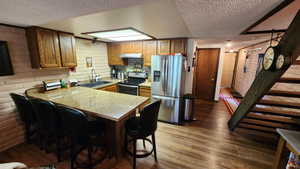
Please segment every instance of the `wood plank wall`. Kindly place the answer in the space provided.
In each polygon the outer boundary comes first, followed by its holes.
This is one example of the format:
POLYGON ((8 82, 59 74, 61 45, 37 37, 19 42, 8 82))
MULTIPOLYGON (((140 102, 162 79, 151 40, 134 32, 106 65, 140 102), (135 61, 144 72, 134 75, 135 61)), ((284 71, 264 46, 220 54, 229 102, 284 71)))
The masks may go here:
POLYGON ((0 40, 7 41, 15 75, 11 76, 0 76, 0 151, 5 150, 24 141, 24 128, 15 110, 15 106, 9 96, 9 93, 14 92, 22 94, 27 89, 41 83, 42 80, 56 79, 60 78, 67 79, 71 77, 80 79, 81 80, 86 80, 90 77, 86 73, 91 71, 85 70, 85 56, 91 56, 95 57, 97 67, 96 72, 106 76, 109 75, 109 67, 105 65, 107 62, 107 58, 106 43, 98 43, 92 44, 89 40, 76 39, 78 45, 77 49, 78 69, 74 72, 70 73, 67 69, 53 69, 42 70, 32 69, 29 56, 29 52, 27 46, 26 38, 24 29, 0 26, 0 40))
MULTIPOLYGON (((238 62, 236 72, 236 78, 234 86, 234 89, 240 93, 243 97, 245 95, 255 78, 257 66, 258 66, 258 54, 260 53, 264 53, 267 48, 269 47, 270 43, 271 42, 265 42, 267 43, 260 44, 247 48, 240 50, 238 56, 238 62), (244 72, 245 59, 246 59, 247 52, 249 52, 249 58, 247 62, 247 72, 244 72), (257 49, 260 48, 262 49, 257 49)), ((299 91, 300 91, 300 85, 298 84, 292 84, 276 83, 273 87, 272 89, 280 90, 299 91)), ((283 76, 284 77, 289 77, 300 78, 300 66, 298 65, 292 65, 283 76)), ((276 44, 275 42, 274 45, 276 44)))

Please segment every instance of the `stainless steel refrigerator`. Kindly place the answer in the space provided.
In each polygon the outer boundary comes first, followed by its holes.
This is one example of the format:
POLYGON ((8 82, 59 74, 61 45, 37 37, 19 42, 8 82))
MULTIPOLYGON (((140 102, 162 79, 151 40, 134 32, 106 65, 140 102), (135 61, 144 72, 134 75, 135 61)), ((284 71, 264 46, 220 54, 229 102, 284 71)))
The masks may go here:
POLYGON ((151 88, 152 92, 152 99, 159 99, 163 101, 161 105, 158 119, 165 122, 178 124, 182 121, 183 113, 183 102, 185 73, 184 68, 185 57, 180 54, 174 55, 155 55, 151 57, 151 68, 152 84, 151 88))

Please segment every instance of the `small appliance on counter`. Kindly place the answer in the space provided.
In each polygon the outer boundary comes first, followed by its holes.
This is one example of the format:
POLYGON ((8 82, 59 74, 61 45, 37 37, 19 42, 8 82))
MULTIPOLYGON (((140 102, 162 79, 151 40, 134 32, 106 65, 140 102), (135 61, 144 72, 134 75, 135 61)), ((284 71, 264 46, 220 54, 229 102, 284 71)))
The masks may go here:
POLYGON ((61 84, 60 80, 46 80, 48 81, 43 81, 44 92, 45 91, 49 91, 50 90, 57 89, 61 88, 61 84))
POLYGON ((79 84, 77 79, 70 79, 69 81, 70 87, 78 86, 79 84))

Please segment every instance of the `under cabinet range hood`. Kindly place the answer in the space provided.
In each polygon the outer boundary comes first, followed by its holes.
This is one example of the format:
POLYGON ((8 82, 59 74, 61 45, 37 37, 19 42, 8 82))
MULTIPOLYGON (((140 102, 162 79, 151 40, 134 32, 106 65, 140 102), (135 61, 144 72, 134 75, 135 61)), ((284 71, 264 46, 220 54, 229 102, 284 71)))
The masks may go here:
POLYGON ((120 57, 123 58, 142 58, 142 54, 140 53, 123 53, 125 54, 121 54, 120 57))

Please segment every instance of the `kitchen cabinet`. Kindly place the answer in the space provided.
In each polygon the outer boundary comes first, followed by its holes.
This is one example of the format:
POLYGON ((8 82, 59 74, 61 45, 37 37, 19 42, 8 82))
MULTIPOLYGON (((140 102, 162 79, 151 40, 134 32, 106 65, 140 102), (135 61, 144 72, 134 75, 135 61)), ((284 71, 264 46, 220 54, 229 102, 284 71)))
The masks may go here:
POLYGON ((76 52, 75 43, 75 39, 73 35, 68 33, 59 32, 58 34, 59 36, 60 52, 61 50, 62 66, 65 67, 76 67, 77 65, 76 52))
POLYGON ((121 52, 122 54, 127 53, 142 53, 143 46, 142 48, 143 42, 141 41, 132 41, 128 42, 122 42, 121 45, 121 52))
POLYGON ((61 57, 60 53, 59 44, 58 34, 54 31, 43 29, 32 27, 34 28, 29 28, 26 33, 27 35, 28 44, 31 57, 32 67, 35 68, 46 68, 61 67, 61 57))
POLYGON ((162 55, 166 54, 170 54, 171 40, 158 40, 157 43, 157 54, 162 55))
POLYGON ((147 41, 143 41, 143 54, 144 66, 151 66, 151 57, 152 55, 156 55, 157 53, 157 41, 151 40, 147 41))
POLYGON ((185 39, 172 39, 171 42, 171 47, 170 51, 172 51, 169 53, 179 53, 186 54, 186 48, 187 40, 185 39))
POLYGON ((32 68, 50 68, 71 67, 76 67, 77 63, 75 52, 75 42, 73 34, 61 33, 57 31, 36 27, 31 27, 26 30, 26 32, 29 50, 31 58, 32 68))
POLYGON ((122 54, 121 49, 121 43, 109 43, 107 44, 108 52, 108 61, 109 65, 125 65, 125 61, 119 56, 122 54))
POLYGON ((115 85, 112 85, 100 88, 97 90, 101 90, 113 92, 118 92, 117 87, 117 85, 113 84, 115 85))
POLYGON ((147 97, 151 97, 151 88, 150 87, 146 87, 140 86, 139 89, 139 95, 142 96, 147 97))
MULTIPOLYGON (((151 87, 147 87, 141 86, 139 88, 139 96, 147 97, 151 98, 151 87)), ((145 107, 145 106, 151 102, 151 100, 149 100, 143 104, 139 107, 141 109, 145 107)))

